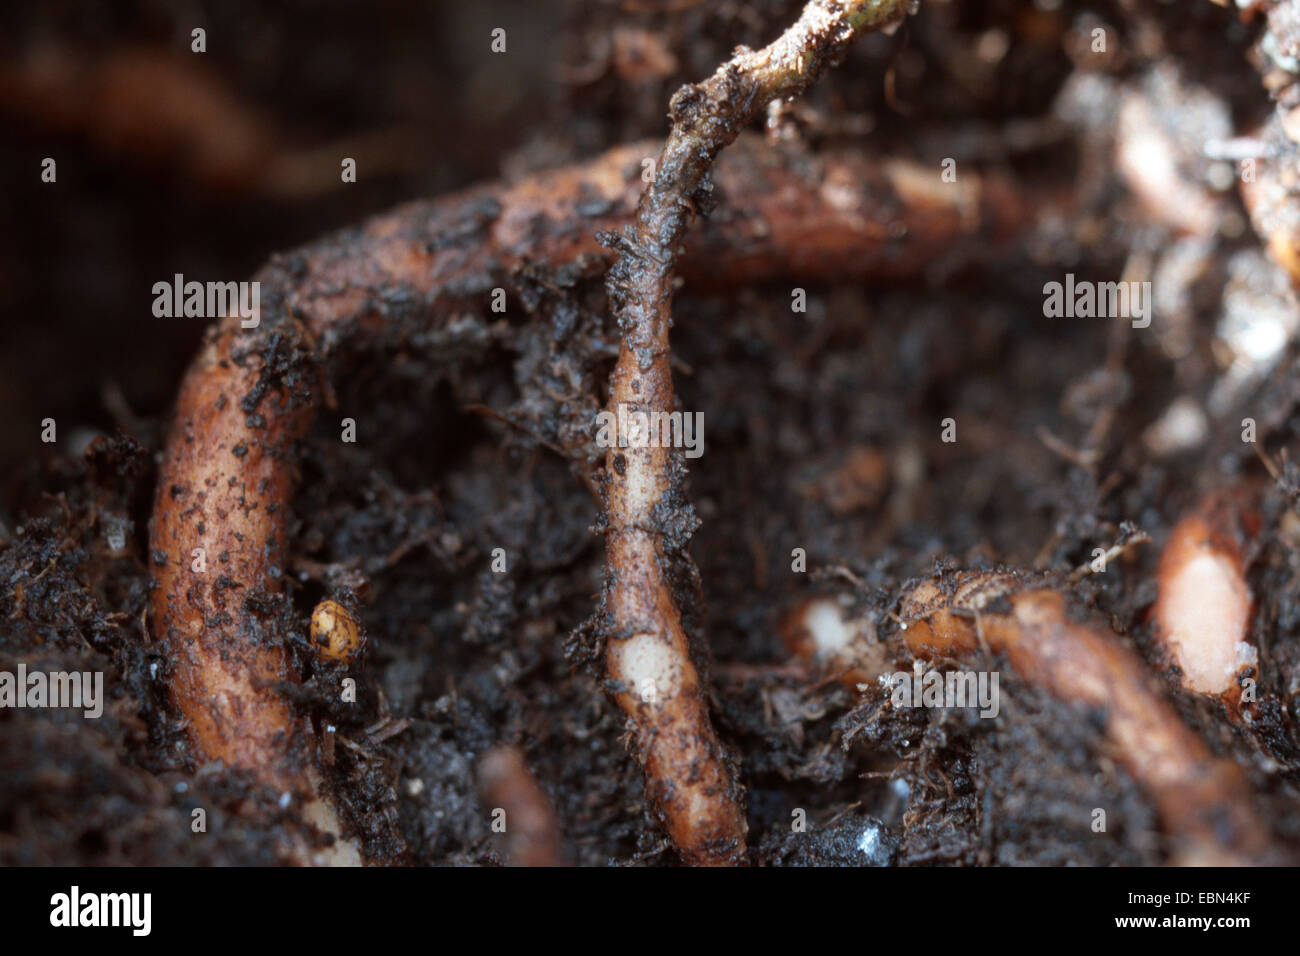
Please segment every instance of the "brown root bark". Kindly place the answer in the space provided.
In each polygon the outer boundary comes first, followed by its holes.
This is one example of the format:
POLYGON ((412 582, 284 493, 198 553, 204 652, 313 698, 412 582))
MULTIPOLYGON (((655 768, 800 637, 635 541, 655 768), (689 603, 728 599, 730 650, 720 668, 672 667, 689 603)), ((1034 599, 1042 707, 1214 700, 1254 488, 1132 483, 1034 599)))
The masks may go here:
POLYGON ((486 807, 503 811, 508 863, 520 867, 553 867, 562 865, 559 828, 549 801, 525 763, 523 753, 516 746, 500 746, 486 753, 479 762, 477 769, 480 790, 486 807))
POLYGON ((689 593, 694 569, 686 552, 694 517, 685 503, 683 453, 651 435, 629 436, 624 420, 665 421, 675 412, 669 341, 675 268, 681 241, 693 221, 715 158, 776 98, 799 96, 827 67, 838 61, 855 35, 905 19, 909 5, 891 0, 812 1, 784 35, 760 51, 741 50, 702 84, 681 88, 671 102, 672 129, 628 229, 605 238, 620 253, 606 280, 612 307, 624 337, 611 379, 608 412, 618 426, 606 458, 606 664, 615 699, 630 718, 636 755, 644 767, 651 804, 682 857, 691 864, 728 865, 745 862, 747 828, 740 789, 711 721, 676 593, 689 593))
MULTIPOLYGON (((514 184, 493 184, 401 208, 297 251, 276 257, 261 272, 261 324, 246 330, 234 316, 214 327, 183 382, 160 470, 149 539, 154 579, 152 634, 169 651, 172 700, 187 722, 195 756, 253 772, 277 789, 311 792, 302 774, 312 749, 276 683, 296 680, 261 598, 278 593, 286 565, 296 446, 328 393, 322 370, 330 358, 364 345, 438 332, 458 309, 484 306, 483 297, 528 263, 600 273, 611 258, 593 236, 627 221, 640 189, 641 160, 653 154, 647 143, 613 149, 592 162, 555 170, 514 184), (194 571, 195 548, 205 549, 207 571, 194 571)), ((916 276, 936 255, 968 242, 972 251, 1007 238, 1028 224, 1036 201, 994 176, 963 190, 920 189, 915 168, 839 153, 815 160, 744 138, 715 170, 714 182, 728 209, 699 231, 683 257, 681 272, 704 287, 788 276, 800 280, 916 276)), ((679 771, 691 779, 690 766, 663 767, 666 781, 679 771)))
POLYGON ((904 600, 901 615, 906 624, 904 636, 909 648, 919 656, 968 656, 982 650, 1004 656, 1024 678, 1043 687, 1062 700, 1095 708, 1106 715, 1106 734, 1114 744, 1117 757, 1151 795, 1176 847, 1176 860, 1181 863, 1224 865, 1257 863, 1266 860, 1267 834, 1253 816, 1251 793, 1237 765, 1214 757, 1203 740, 1185 725, 1162 694, 1144 663, 1107 629, 1072 618, 1060 593, 1021 581, 1017 575, 969 572, 921 583, 904 600))

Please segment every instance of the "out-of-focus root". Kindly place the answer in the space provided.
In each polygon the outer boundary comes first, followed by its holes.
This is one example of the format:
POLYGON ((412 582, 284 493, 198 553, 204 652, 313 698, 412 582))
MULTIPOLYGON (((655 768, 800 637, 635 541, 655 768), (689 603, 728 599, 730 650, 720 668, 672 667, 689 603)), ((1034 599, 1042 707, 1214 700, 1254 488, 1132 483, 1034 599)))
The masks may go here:
POLYGON ((903 600, 904 639, 914 654, 924 657, 973 655, 985 647, 991 654, 1004 656, 1023 678, 1043 687, 1063 701, 1096 709, 1105 715, 1107 735, 1124 766, 1149 791, 1173 844, 1176 863, 1196 865, 1235 865, 1257 863, 1266 859, 1267 835, 1253 816, 1251 792, 1236 765, 1213 756, 1204 741, 1185 725, 1163 695, 1144 663, 1107 629, 1072 617, 1061 594, 1008 573, 965 572, 927 581, 914 588, 903 600))
POLYGON ((500 810, 506 836, 506 856, 510 865, 522 867, 552 867, 562 865, 559 828, 549 801, 534 777, 529 771, 519 748, 507 745, 494 748, 482 757, 477 768, 479 787, 483 802, 494 815, 500 810))
MULTIPOLYGON (((1215 496, 1175 524, 1161 557, 1158 569, 1159 596, 1153 614, 1156 635, 1182 673, 1183 685, 1195 692, 1223 698, 1234 710, 1243 703, 1243 682, 1258 682, 1258 652, 1248 639, 1253 601, 1244 572, 1240 522, 1237 510, 1227 498, 1215 496)), ((1253 684, 1245 702, 1254 700, 1253 684)))

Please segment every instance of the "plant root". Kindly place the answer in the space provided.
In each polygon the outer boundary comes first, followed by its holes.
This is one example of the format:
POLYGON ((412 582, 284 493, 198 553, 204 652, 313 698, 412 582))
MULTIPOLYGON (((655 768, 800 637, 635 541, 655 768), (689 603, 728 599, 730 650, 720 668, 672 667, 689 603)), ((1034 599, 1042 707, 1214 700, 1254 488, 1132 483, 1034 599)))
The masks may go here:
POLYGON ((676 411, 668 342, 677 249, 709 191, 706 181, 715 157, 774 100, 798 95, 843 54, 856 32, 890 25, 907 16, 907 2, 811 2, 794 25, 761 52, 742 50, 701 84, 681 88, 670 103, 672 129, 629 228, 603 238, 620 254, 607 276, 608 295, 624 339, 610 380, 609 413, 618 423, 617 441, 611 441, 606 460, 606 583, 603 603, 607 675, 615 699, 630 719, 635 752, 645 772, 649 799, 662 826, 689 864, 732 865, 746 861, 746 826, 741 790, 709 718, 706 695, 683 623, 678 593, 689 595, 697 574, 685 550, 696 521, 683 492, 685 464, 680 450, 627 434, 624 417, 653 422, 676 411))
MULTIPOLYGON (((487 184, 432 201, 415 202, 290 253, 277 256, 254 277, 261 285, 261 324, 248 330, 235 315, 213 326, 182 385, 161 465, 151 524, 152 634, 168 650, 171 699, 187 723, 194 757, 249 771, 282 792, 316 793, 304 773, 314 750, 279 687, 297 682, 273 610, 286 570, 297 444, 328 397, 331 363, 361 348, 389 346, 436 334, 455 342, 450 320, 462 308, 486 310, 485 297, 530 264, 600 275, 613 257, 594 236, 628 221, 640 191, 641 162, 654 148, 643 142, 613 149, 590 162, 546 172, 513 184, 487 184), (209 569, 196 571, 196 548, 203 549, 209 569)), ((756 136, 741 136, 712 172, 713 191, 727 198, 727 214, 702 224, 680 259, 678 274, 706 289, 785 276, 799 281, 918 277, 939 253, 965 246, 972 258, 1009 242, 1062 202, 1057 196, 1038 196, 992 173, 964 189, 920 188, 926 177, 908 163, 832 151, 811 162, 796 150, 771 148, 756 136)), ((738 95, 750 88, 732 65, 708 83, 738 95)), ((721 857, 737 858, 739 818, 731 815, 721 857)), ((822 64, 848 40, 831 29, 817 55, 822 64)), ((699 181, 708 164, 693 162, 691 175, 678 163, 677 188, 699 181)), ((667 353, 640 388, 663 387, 667 353)), ((741 118, 714 122, 720 139, 737 136, 741 118)), ((665 769, 663 791, 674 800, 686 792, 665 769)), ((781 95, 791 95, 812 73, 788 76, 781 95)), ((671 381, 654 396, 659 406, 671 407, 671 381)), ((661 162, 656 190, 675 181, 661 162)), ((660 250, 675 260, 675 244, 664 233, 660 250)), ((633 521, 648 498, 615 520, 633 521)), ((687 827, 680 846, 702 847, 687 827)), ((686 110, 692 94, 679 97, 677 111, 686 110)), ((685 227, 680 205, 669 218, 685 227)), ((680 780, 697 779, 687 763, 680 780)))
POLYGON ((477 769, 480 791, 485 806, 503 811, 509 865, 520 867, 553 867, 561 865, 560 834, 554 813, 546 796, 526 765, 523 754, 518 747, 507 745, 494 748, 480 759, 477 769))
POLYGON ((1251 793, 1237 765, 1214 757, 1203 740, 1183 723, 1135 654, 1122 645, 1109 630, 1071 618, 1062 595, 1011 573, 966 572, 922 582, 905 597, 900 614, 906 628, 902 636, 913 653, 922 657, 973 655, 982 649, 1005 656, 1018 673, 1065 701, 1096 709, 1105 715, 1106 731, 1120 761, 1150 793, 1174 843, 1175 861, 1187 865, 1245 865, 1267 860, 1267 835, 1253 816, 1251 793))
POLYGON ((1258 678, 1258 651, 1248 640, 1253 602, 1244 569, 1240 513, 1227 498, 1215 496, 1175 524, 1160 560, 1157 574, 1160 590, 1153 614, 1156 634, 1181 672, 1183 685, 1194 692, 1220 697, 1235 711, 1243 701, 1242 680, 1258 678))

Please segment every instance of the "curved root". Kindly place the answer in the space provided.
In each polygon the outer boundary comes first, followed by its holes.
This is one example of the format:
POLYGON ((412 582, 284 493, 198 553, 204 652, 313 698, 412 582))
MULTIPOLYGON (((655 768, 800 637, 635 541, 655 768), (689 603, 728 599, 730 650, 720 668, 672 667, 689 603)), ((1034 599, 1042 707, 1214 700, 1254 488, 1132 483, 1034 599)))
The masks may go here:
MULTIPOLYGON (((627 221, 640 191, 641 160, 652 154, 649 143, 613 149, 591 162, 557 169, 514 184, 489 184, 436 200, 408 204, 363 225, 273 259, 255 278, 261 283, 262 324, 246 330, 234 316, 214 327, 184 379, 160 469, 150 533, 154 637, 169 650, 171 699, 187 723, 195 757, 251 771, 267 784, 310 800, 317 789, 306 772, 314 749, 277 684, 296 681, 264 599, 279 592, 286 560, 296 447, 328 392, 321 371, 332 358, 364 344, 392 344, 433 331, 455 338, 446 321, 460 309, 482 307, 484 297, 528 263, 599 275, 613 257, 594 237, 627 221), (207 570, 196 570, 196 548, 204 549, 207 570)), ((742 136, 713 171, 714 188, 728 200, 728 216, 703 224, 681 258, 679 272, 701 286, 724 286, 782 275, 801 280, 916 276, 938 253, 965 239, 975 251, 1017 234, 1051 198, 1030 196, 992 175, 975 191, 916 189, 920 177, 906 164, 841 153, 820 154, 813 174, 805 158, 742 136)), ((632 593, 659 594, 657 558, 640 531, 627 531, 613 563, 625 584, 613 605, 624 622, 669 621, 673 615, 654 598, 648 607, 632 593)), ((665 350, 656 369, 641 373, 633 359, 621 358, 615 394, 672 407, 665 350)), ((653 759, 660 794, 672 802, 701 780, 696 762, 653 759)), ((614 515, 622 528, 635 526, 662 485, 640 484, 643 491, 614 515)), ((695 700, 695 716, 708 725, 691 673, 668 669, 663 685, 695 700)), ((661 472, 662 458, 634 461, 625 488, 661 472)), ((739 817, 734 812, 720 832, 736 854, 739 817)), ((698 847, 708 828, 678 830, 683 846, 698 847)), ((736 75, 725 70, 709 83, 733 84, 736 75)), ((634 349, 644 356, 645 337, 632 336, 634 349)), ((666 337, 667 303, 659 319, 666 337)), ((659 184, 671 181, 661 163, 659 184)))

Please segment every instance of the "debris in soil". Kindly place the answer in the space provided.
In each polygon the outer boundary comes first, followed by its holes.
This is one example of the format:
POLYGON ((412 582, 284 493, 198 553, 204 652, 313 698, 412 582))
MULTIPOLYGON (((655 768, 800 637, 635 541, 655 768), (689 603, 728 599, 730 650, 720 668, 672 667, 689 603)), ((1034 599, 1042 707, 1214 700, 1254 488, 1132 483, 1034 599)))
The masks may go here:
MULTIPOLYGON (((189 36, 172 14, 126 7, 107 21, 63 0, 6 7, 1 107, 14 133, 0 166, 14 184, 56 153, 59 183, 15 187, 0 279, 12 308, 1 353, 0 668, 103 674, 103 716, 66 708, 0 708, 0 863, 247 865, 318 857, 342 846, 303 820, 309 789, 332 793, 344 837, 374 864, 510 863, 480 771, 488 753, 515 753, 551 812, 545 853, 579 865, 670 865, 688 860, 656 825, 661 796, 645 783, 600 663, 611 634, 592 613, 603 586, 602 463, 593 425, 624 338, 604 283, 614 253, 595 238, 629 222, 676 89, 710 74, 740 43, 758 50, 799 16, 799 0, 634 6, 574 0, 560 12, 481 4, 511 30, 510 56, 474 53, 479 21, 446 8, 363 20, 339 11, 210 10, 209 33, 261 38, 247 57, 217 43, 201 64, 208 101, 239 105, 230 128, 271 128, 275 155, 338 165, 333 146, 391 130, 355 183, 306 196, 233 165, 158 143, 83 108, 100 65, 189 36), (259 329, 148 319, 149 288, 176 272, 238 280, 280 248, 263 271, 259 329), (174 696, 180 657, 166 631, 196 621, 245 700, 280 702, 234 734, 199 692, 174 696), (177 385, 197 348, 227 376, 209 395, 190 383, 179 410, 221 421, 188 455, 200 478, 175 482, 185 429, 171 430, 177 385), (41 119, 11 80, 51 50, 93 49, 96 56, 55 76, 74 110, 41 119), (312 610, 333 600, 361 624, 365 648, 345 661, 325 658, 312 643, 312 610), (175 486, 175 540, 156 558, 149 513, 175 486), (201 520, 211 574, 197 592, 185 578, 201 520), (38 440, 44 417, 58 420, 57 442, 38 440), (194 745, 197 727, 228 763, 194 745)), ((1300 859, 1300 485, 1293 424, 1300 399, 1296 293, 1298 5, 1004 0, 981 6, 929 0, 898 32, 866 36, 804 97, 758 116, 719 157, 671 282, 673 408, 704 413, 706 443, 672 523, 685 583, 675 591, 716 738, 744 795, 748 861, 760 865, 1149 865, 1237 855, 1288 863, 1300 859), (1000 668, 999 709, 894 706, 882 679, 914 670, 899 612, 918 582, 1006 568, 1061 598, 1053 634, 1098 649, 1064 679, 1024 650, 1021 586, 979 612, 987 650, 955 652, 944 669, 1000 668), (1241 643, 1255 649, 1253 703, 1197 692, 1160 633, 1161 559, 1205 501, 1246 488, 1250 520, 1231 530, 1250 607, 1241 643), (1150 281, 1151 322, 1044 315, 1044 285, 1078 281, 1150 281), (1177 792, 1117 736, 1128 713, 1154 723, 1185 786, 1177 792), (1076 679, 1119 660, 1119 684, 1079 697, 1076 679)))

